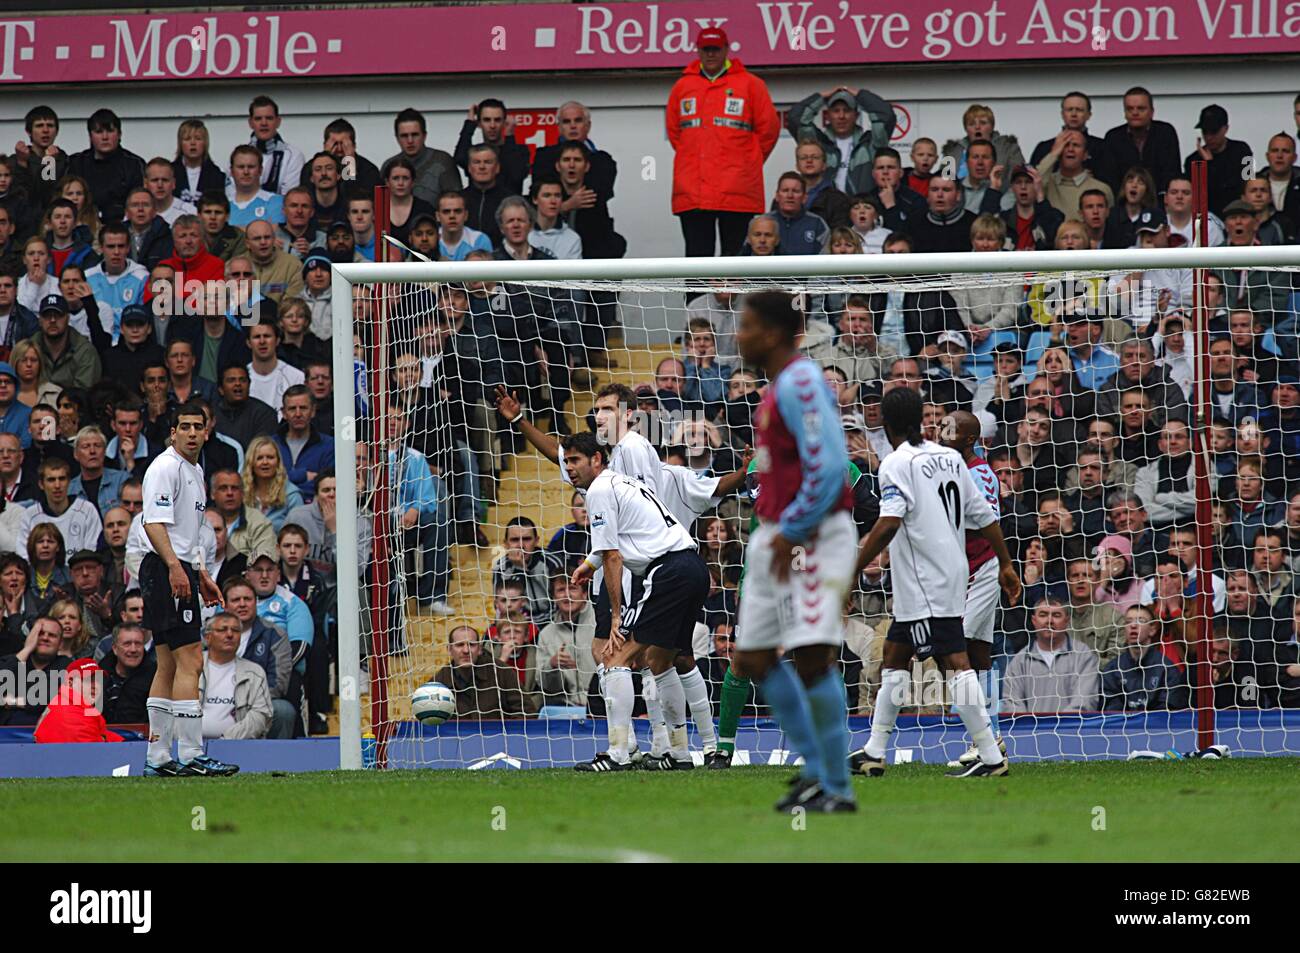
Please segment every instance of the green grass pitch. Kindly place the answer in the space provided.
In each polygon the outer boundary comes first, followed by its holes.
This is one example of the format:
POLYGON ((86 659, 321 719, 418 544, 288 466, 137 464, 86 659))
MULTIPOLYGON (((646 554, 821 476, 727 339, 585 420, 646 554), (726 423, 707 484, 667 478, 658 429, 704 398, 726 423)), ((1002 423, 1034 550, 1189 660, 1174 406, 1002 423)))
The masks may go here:
POLYGON ((1284 861, 1296 857, 1290 833, 1300 824, 1300 761, 1274 758, 1209 762, 1017 763, 1008 779, 958 781, 942 778, 942 768, 920 765, 892 766, 883 779, 855 779, 859 814, 792 819, 771 810, 792 769, 749 767, 713 772, 580 775, 568 770, 412 771, 243 776, 230 779, 73 779, 0 781, 0 815, 7 820, 0 856, 4 861, 466 861, 711 861, 1284 861))

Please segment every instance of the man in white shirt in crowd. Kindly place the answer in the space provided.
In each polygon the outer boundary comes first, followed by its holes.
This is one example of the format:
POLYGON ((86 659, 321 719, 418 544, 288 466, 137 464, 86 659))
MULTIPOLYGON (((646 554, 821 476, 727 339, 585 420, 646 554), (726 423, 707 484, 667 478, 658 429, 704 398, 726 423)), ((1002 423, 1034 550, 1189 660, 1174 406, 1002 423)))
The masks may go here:
POLYGON ((276 102, 267 96, 259 95, 252 100, 249 107, 248 125, 252 131, 250 143, 266 160, 260 175, 260 183, 267 192, 282 195, 299 185, 305 161, 303 152, 283 139, 279 133, 282 120, 276 102))
POLYGON ((582 259, 583 253, 581 237, 561 217, 560 208, 564 199, 563 188, 558 176, 554 172, 534 174, 530 192, 536 211, 536 222, 528 237, 529 244, 550 252, 554 258, 564 260, 582 259))
POLYGON ((146 165, 145 185, 153 200, 154 210, 157 216, 165 221, 170 228, 180 215, 194 215, 198 212, 193 205, 175 197, 176 180, 174 171, 170 161, 160 157, 152 160, 146 165))
POLYGON ((282 400, 284 393, 292 386, 305 383, 304 372, 280 360, 277 353, 280 337, 278 325, 271 321, 264 320, 249 330, 249 343, 252 359, 247 368, 250 380, 249 392, 251 396, 276 409, 278 417, 282 417, 282 400))
POLYGON ((226 739, 265 738, 271 724, 272 706, 264 670, 258 664, 238 657, 241 638, 241 624, 233 614, 222 612, 210 619, 205 628, 207 647, 203 666, 202 731, 204 739, 226 739))
MULTIPOLYGON (((1193 193, 1191 180, 1183 176, 1174 176, 1170 181, 1164 196, 1164 207, 1171 235, 1179 237, 1170 243, 1174 246, 1196 246, 1201 243, 1196 239, 1200 229, 1199 217, 1193 213, 1193 193)), ((1208 213, 1208 247, 1215 247, 1225 243, 1225 231, 1221 219, 1213 213, 1208 213)))

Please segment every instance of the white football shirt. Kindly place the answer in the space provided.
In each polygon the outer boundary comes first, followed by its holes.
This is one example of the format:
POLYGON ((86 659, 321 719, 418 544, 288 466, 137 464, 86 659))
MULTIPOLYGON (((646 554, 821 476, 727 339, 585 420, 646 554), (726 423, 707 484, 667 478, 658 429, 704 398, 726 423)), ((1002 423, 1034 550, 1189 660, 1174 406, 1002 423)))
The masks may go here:
MULTIPOLYGON (((661 462, 652 444, 643 436, 635 431, 628 431, 612 449, 607 469, 640 481, 658 493, 660 489, 659 478, 661 462)), ((567 470, 563 464, 563 451, 561 451, 560 471, 565 483, 571 483, 567 470)))
POLYGON ((703 476, 686 467, 660 463, 659 498, 669 512, 683 526, 690 527, 700 515, 712 508, 720 478, 703 476))
POLYGON ((627 568, 636 576, 643 576, 652 562, 669 552, 695 549, 695 543, 689 532, 667 509, 651 488, 641 482, 605 469, 588 488, 586 498, 593 552, 618 549, 627 568))
MULTIPOLYGON (((197 569, 202 563, 203 555, 200 540, 206 502, 203 471, 199 465, 190 463, 173 447, 169 447, 147 468, 143 482, 143 501, 142 524, 162 523, 166 525, 172 548, 179 559, 197 569)), ((142 533, 144 552, 156 552, 146 534, 142 533)), ((133 539, 128 533, 128 552, 141 545, 140 538, 133 539)))
POLYGON ((969 571, 965 547, 965 530, 978 530, 995 521, 995 515, 983 493, 975 485, 969 469, 958 452, 926 440, 919 446, 904 442, 880 463, 879 476, 881 492, 880 516, 901 518, 902 524, 890 545, 890 572, 892 583, 894 620, 904 622, 930 618, 961 618, 964 612, 969 571))
POLYGON ((303 371, 279 359, 274 370, 265 375, 258 373, 251 362, 246 366, 250 378, 249 395, 265 403, 276 411, 278 417, 282 417, 282 399, 284 392, 292 386, 305 383, 305 376, 303 371))

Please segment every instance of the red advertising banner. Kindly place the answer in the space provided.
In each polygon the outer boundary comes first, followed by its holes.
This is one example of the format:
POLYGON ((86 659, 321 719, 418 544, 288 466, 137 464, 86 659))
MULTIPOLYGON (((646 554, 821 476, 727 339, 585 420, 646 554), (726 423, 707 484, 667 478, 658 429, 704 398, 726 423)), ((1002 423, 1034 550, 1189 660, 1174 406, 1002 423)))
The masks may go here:
POLYGON ((0 20, 0 83, 80 83, 156 80, 545 71, 680 67, 691 60, 694 36, 703 25, 726 29, 735 55, 751 66, 976 62, 1076 58, 1212 56, 1300 52, 1300 0, 1014 0, 741 0, 677 2, 331 9, 287 12, 165 13, 11 17, 0 20))

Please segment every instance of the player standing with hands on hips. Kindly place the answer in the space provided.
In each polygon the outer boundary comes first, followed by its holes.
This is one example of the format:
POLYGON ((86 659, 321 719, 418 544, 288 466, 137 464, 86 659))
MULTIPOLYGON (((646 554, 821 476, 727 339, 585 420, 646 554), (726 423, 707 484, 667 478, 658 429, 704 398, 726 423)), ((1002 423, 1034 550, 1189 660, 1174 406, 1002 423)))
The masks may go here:
POLYGON ((150 734, 144 774, 148 776, 229 776, 240 769, 204 755, 199 681, 203 666, 200 599, 209 606, 222 603, 220 591, 203 564, 199 536, 206 506, 204 476, 198 460, 206 435, 206 415, 201 404, 188 400, 173 411, 170 433, 171 445, 150 464, 144 476, 142 521, 144 532, 139 577, 143 600, 143 625, 152 632, 157 650, 157 669, 147 701, 150 734), (170 756, 173 737, 178 743, 178 758, 170 756))
POLYGON ((894 619, 885 640, 880 686, 868 744, 851 758, 852 769, 870 777, 884 775, 886 750, 908 681, 910 660, 934 657, 948 678, 954 706, 978 750, 979 757, 946 773, 950 777, 990 777, 1010 773, 991 726, 984 696, 968 656, 963 622, 969 573, 965 529, 973 529, 989 542, 998 561, 998 582, 1012 604, 1019 598, 1022 587, 991 505, 974 483, 967 463, 959 452, 925 439, 922 432, 923 404, 918 393, 901 387, 886 394, 882 402, 883 427, 894 450, 882 461, 879 472, 881 500, 879 520, 860 545, 854 579, 888 544, 890 551, 894 619))
POLYGON ((804 329, 804 316, 789 293, 768 290, 745 296, 735 342, 747 365, 762 368, 771 382, 755 417, 756 459, 761 488, 754 510, 761 524, 750 534, 746 554, 744 595, 740 601, 734 665, 738 675, 756 680, 792 746, 805 761, 776 810, 833 813, 857 811, 849 774, 846 694, 838 662, 844 635, 841 608, 851 583, 852 555, 857 536, 852 516, 853 491, 847 480, 848 455, 838 408, 820 367, 798 352, 797 342, 804 329))

